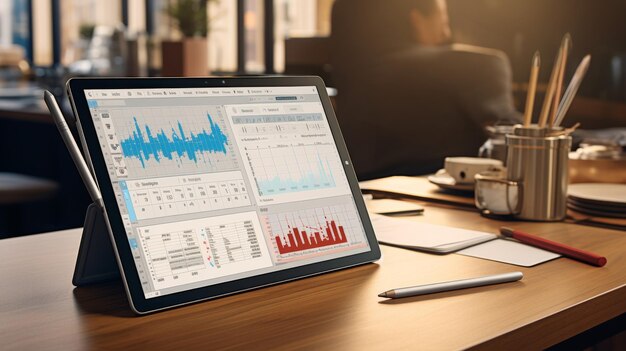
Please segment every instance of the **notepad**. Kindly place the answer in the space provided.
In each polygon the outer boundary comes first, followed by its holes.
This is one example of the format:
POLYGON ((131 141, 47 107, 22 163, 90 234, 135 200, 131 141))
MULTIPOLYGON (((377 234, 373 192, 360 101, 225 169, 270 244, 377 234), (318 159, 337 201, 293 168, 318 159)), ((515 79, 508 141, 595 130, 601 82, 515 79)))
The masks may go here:
POLYGON ((494 234, 445 226, 388 217, 379 215, 371 214, 370 217, 375 230, 377 239, 380 243, 412 249, 437 253, 447 253, 452 252, 478 244, 495 239, 497 236, 494 234))

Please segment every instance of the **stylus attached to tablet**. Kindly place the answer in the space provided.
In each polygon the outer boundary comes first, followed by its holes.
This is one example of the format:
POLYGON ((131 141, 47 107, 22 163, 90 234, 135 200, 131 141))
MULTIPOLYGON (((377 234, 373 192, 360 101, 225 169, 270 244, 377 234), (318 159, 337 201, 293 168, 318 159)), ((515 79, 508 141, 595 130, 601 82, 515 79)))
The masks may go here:
POLYGON ((44 100, 50 112, 64 142, 74 162, 85 185, 94 203, 103 208, 103 202, 101 194, 97 185, 87 165, 75 140, 73 137, 65 118, 53 94, 46 90, 44 93, 44 100))

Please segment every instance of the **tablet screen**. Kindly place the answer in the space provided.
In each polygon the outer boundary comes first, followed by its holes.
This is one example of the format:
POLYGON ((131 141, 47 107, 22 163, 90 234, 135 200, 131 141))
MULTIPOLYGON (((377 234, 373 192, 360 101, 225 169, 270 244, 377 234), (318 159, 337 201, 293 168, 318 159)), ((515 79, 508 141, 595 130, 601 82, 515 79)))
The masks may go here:
POLYGON ((316 86, 275 87, 239 88, 93 89, 84 91, 108 171, 146 299, 370 251, 368 241, 316 86))

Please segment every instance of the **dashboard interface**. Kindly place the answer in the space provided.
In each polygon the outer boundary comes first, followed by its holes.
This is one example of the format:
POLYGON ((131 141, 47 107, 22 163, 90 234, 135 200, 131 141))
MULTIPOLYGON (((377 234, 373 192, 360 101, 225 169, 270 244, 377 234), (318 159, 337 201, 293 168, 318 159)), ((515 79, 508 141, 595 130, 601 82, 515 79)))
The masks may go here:
POLYGON ((84 90, 123 221, 125 230, 146 298, 150 298, 369 251, 369 245, 316 86, 291 87, 122 89, 84 90))

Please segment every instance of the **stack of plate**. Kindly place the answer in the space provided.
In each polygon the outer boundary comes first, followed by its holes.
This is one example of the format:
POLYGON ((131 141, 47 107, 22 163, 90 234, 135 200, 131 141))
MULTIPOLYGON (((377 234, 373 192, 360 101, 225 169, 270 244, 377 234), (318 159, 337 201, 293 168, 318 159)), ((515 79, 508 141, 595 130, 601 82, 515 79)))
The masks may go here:
POLYGON ((578 184, 571 184, 568 189, 568 207, 576 211, 596 216, 619 218, 626 218, 626 184, 612 184, 590 183, 580 183, 578 184))

